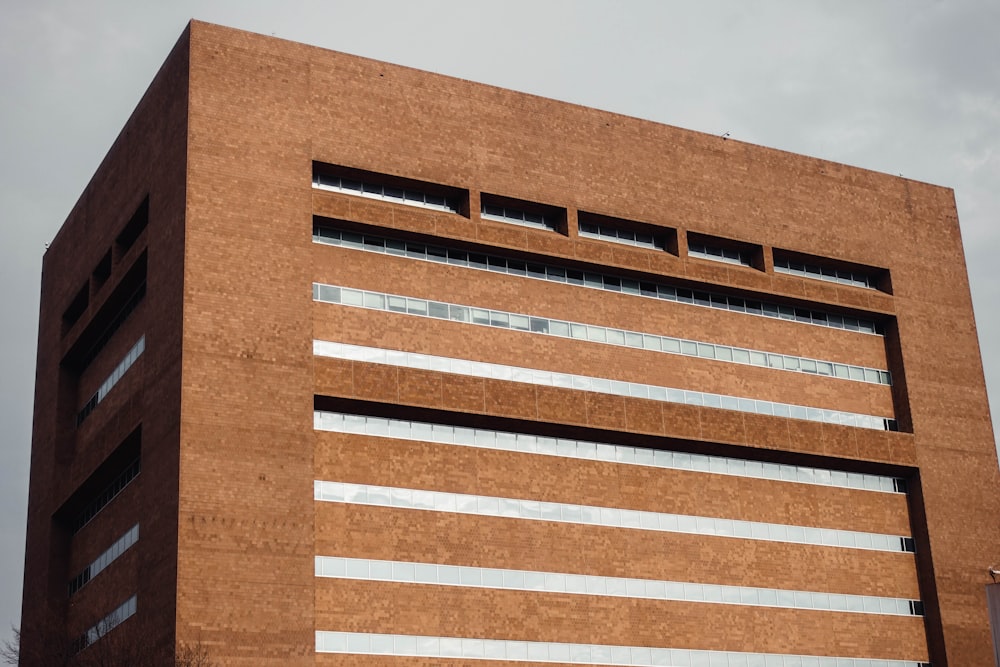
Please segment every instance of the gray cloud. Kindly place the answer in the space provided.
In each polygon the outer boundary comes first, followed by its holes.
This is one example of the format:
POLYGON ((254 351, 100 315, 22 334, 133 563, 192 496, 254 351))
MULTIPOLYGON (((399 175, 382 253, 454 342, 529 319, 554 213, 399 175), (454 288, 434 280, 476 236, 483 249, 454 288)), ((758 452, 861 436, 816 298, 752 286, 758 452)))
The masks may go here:
POLYGON ((5 4, 0 31, 0 147, 0 274, 6 318, 0 350, 0 508, 0 638, 6 621, 18 623, 39 272, 42 253, 190 17, 214 22, 713 133, 730 132, 739 139, 955 187, 989 385, 1000 398, 1000 315, 995 306, 1000 298, 1000 227, 995 222, 1000 203, 1000 52, 1000 6, 991 0, 890 0, 886 2, 715 2, 689 3, 541 0, 476 3, 459 0, 277 3, 227 0, 150 3, 116 0, 76 3, 45 0, 5 4))

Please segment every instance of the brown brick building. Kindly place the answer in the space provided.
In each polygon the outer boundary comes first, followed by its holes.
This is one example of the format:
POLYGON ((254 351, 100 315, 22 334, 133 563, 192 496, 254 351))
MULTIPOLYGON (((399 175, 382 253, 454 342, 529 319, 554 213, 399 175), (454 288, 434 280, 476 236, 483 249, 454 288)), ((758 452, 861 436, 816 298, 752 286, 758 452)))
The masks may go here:
POLYGON ((23 615, 23 655, 32 657, 68 644, 79 660, 113 643, 170 651, 198 641, 225 665, 481 665, 486 661, 619 665, 866 667, 991 665, 984 572, 999 552, 1000 483, 954 200, 949 189, 198 22, 187 29, 44 256, 23 615))

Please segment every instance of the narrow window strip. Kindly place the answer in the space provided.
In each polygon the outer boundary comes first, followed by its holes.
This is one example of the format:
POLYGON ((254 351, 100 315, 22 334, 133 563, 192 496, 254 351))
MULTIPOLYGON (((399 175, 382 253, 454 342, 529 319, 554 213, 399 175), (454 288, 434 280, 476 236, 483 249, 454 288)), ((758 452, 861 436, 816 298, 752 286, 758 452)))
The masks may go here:
POLYGON ((354 179, 342 178, 320 173, 315 173, 313 179, 313 188, 345 194, 412 206, 454 213, 459 212, 456 204, 445 197, 414 188, 403 188, 388 186, 370 181, 366 182, 354 179))
POLYGON ((79 652, 98 641, 126 620, 134 615, 137 610, 137 596, 134 595, 99 621, 73 642, 74 652, 79 652))
POLYGON ((921 600, 754 587, 566 573, 477 567, 406 561, 392 561, 323 556, 315 556, 315 573, 316 577, 525 591, 690 602, 726 604, 852 613, 905 616, 923 616, 923 605, 921 600))
POLYGON ((69 582, 69 595, 71 596, 95 577, 138 541, 139 533, 139 524, 136 524, 76 576, 69 582))
POLYGON ((537 316, 422 299, 320 283, 313 283, 314 299, 321 302, 392 312, 403 312, 393 306, 394 300, 405 299, 409 302, 405 314, 476 324, 493 328, 512 329, 564 338, 574 338, 607 344, 681 355, 705 358, 742 365, 752 365, 781 370, 875 384, 892 385, 889 371, 823 360, 781 354, 692 340, 552 319, 537 316), (469 318, 466 314, 477 310, 488 314, 482 318, 469 318))
POLYGON ((557 231, 558 224, 549 217, 540 213, 535 213, 512 207, 495 205, 484 202, 481 205, 481 215, 482 219, 542 229, 549 231, 557 231))
POLYGON ((99 494, 87 504, 74 520, 72 526, 73 534, 77 533, 86 525, 139 475, 141 468, 141 459, 136 458, 99 494))
POLYGON ((483 377, 546 386, 566 387, 606 394, 644 398, 656 401, 694 405, 876 430, 897 431, 898 427, 895 418, 862 414, 747 398, 614 380, 483 362, 354 345, 329 341, 314 340, 314 355, 401 367, 430 369, 446 373, 477 377, 483 377))
POLYGON ((90 415, 142 354, 145 348, 145 337, 143 334, 100 386, 93 396, 89 399, 78 413, 77 422, 78 427, 90 415))
POLYGON ((913 538, 854 531, 655 512, 629 509, 455 493, 316 480, 314 484, 314 498, 318 501, 533 520, 743 539, 783 542, 806 545, 892 552, 914 552, 913 538))
POLYGON ((716 246, 710 246, 702 244, 689 244, 688 251, 688 255, 704 259, 741 266, 750 267, 752 264, 750 257, 744 252, 716 246))
POLYGON ((361 655, 385 655, 441 659, 482 660, 646 667, 692 665, 726 667, 930 667, 930 663, 908 660, 891 660, 860 658, 716 651, 682 648, 561 643, 497 639, 360 633, 317 630, 316 635, 316 652, 361 655))
POLYGON ((839 269, 833 269, 805 263, 795 262, 785 259, 775 259, 774 266, 775 272, 815 279, 845 285, 870 289, 877 289, 875 279, 868 274, 839 269))
POLYGON ((477 428, 456 427, 451 425, 314 410, 314 429, 321 431, 359 434, 517 452, 697 472, 888 493, 907 493, 906 480, 901 478, 717 456, 550 437, 477 428))
POLYGON ((581 222, 578 227, 578 235, 582 237, 617 243, 625 245, 656 250, 664 250, 664 243, 650 232, 637 232, 627 229, 592 223, 581 222))

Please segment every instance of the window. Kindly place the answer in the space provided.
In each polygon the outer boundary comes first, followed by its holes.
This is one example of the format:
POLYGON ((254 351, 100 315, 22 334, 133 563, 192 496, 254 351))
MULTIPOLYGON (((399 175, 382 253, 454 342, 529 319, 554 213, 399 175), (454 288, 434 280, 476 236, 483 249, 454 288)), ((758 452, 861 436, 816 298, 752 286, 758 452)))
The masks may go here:
POLYGON ((74 652, 79 652, 98 641, 119 625, 136 613, 137 607, 137 596, 132 596, 89 629, 73 642, 74 652))
POLYGON ((690 255, 706 259, 750 267, 753 263, 750 255, 735 249, 713 246, 702 244, 689 244, 688 251, 690 255))
POLYGON ((763 270, 763 248, 758 245, 691 232, 687 234, 688 240, 688 255, 694 257, 740 266, 750 267, 763 270))
POLYGON ((550 206, 483 193, 481 197, 481 219, 513 224, 551 231, 562 232, 565 227, 565 210, 550 206))
POLYGON ((133 346, 101 385, 96 392, 86 403, 77 415, 77 423, 78 427, 89 416, 141 355, 145 348, 145 339, 143 335, 133 346))
POLYGON ((372 172, 314 163, 313 184, 314 188, 394 203, 453 213, 460 213, 467 208, 467 193, 455 188, 372 172))
POLYGON ((87 310, 89 303, 89 280, 83 284, 83 285, 77 292, 71 302, 62 315, 63 333, 65 335, 87 310))
POLYGON ((73 520, 72 530, 74 534, 80 530, 88 523, 138 476, 141 470, 140 460, 138 458, 128 464, 125 468, 115 479, 85 506, 73 520))
POLYGON ((95 291, 101 287, 107 280, 110 276, 112 271, 112 251, 109 249, 95 267, 92 273, 92 281, 95 291))
POLYGON ((655 250, 668 250, 676 254, 676 230, 658 227, 651 225, 579 211, 578 216, 578 232, 581 237, 590 238, 655 250))
POLYGON ((848 286, 880 290, 890 292, 888 274, 887 270, 859 265, 828 258, 807 255, 784 250, 774 249, 774 268, 776 273, 798 276, 848 286))
POLYGON ((71 596, 107 567, 127 550, 137 542, 139 535, 139 525, 136 524, 76 576, 69 582, 69 595, 71 596))

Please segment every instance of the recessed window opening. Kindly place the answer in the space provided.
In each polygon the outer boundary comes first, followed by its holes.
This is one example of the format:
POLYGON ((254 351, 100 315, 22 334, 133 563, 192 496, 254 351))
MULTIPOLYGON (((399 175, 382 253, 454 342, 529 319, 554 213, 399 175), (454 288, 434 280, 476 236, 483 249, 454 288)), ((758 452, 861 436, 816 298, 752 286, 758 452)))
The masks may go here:
POLYGON ((752 264, 751 256, 736 249, 726 248, 701 244, 689 244, 689 254, 695 256, 716 261, 750 267, 752 264))
POLYGON ((89 280, 82 285, 62 315, 63 330, 63 334, 67 333, 71 327, 75 324, 86 311, 89 305, 89 295, 90 291, 89 280))
POLYGON ((532 202, 483 193, 481 197, 481 219, 518 225, 564 233, 566 216, 565 210, 532 202))
POLYGON ((694 233, 688 233, 688 255, 702 259, 706 259, 734 265, 763 269, 762 254, 762 248, 756 245, 694 233))
POLYGON ((579 222, 579 235, 585 237, 652 249, 664 249, 663 241, 648 233, 639 232, 588 222, 579 222))
POLYGON ((141 472, 141 459, 136 457, 105 487, 91 499, 77 515, 72 518, 71 530, 74 535, 85 526, 105 507, 133 481, 141 472))
POLYGON ((668 228, 662 228, 651 225, 579 211, 578 216, 578 232, 579 236, 643 248, 658 250, 668 250, 676 255, 676 231, 668 228))
POLYGON ((318 164, 314 166, 313 188, 423 208, 454 213, 463 213, 467 208, 468 194, 460 189, 367 171, 318 164))
POLYGON ((148 194, 129 221, 116 238, 115 245, 117 251, 118 257, 123 256, 134 244, 141 234, 146 228, 148 224, 149 214, 149 198, 148 194))
POLYGON ((872 267, 868 267, 826 258, 774 249, 774 268, 776 273, 792 275, 848 286, 879 290, 891 293, 889 286, 888 271, 872 267))
POLYGON ((109 249, 92 272, 92 277, 93 287, 95 291, 103 285, 111 275, 112 265, 112 251, 109 249))

